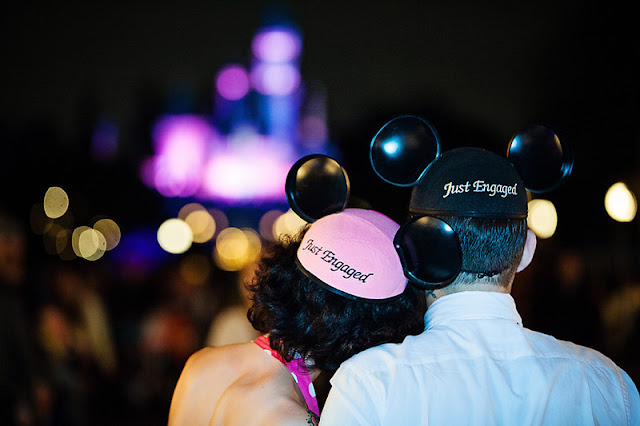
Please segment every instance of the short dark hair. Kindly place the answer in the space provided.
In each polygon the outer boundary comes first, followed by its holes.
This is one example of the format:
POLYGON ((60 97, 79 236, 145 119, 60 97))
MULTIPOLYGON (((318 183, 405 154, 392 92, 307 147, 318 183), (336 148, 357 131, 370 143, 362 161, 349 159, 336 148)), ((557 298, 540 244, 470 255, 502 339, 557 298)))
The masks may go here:
POLYGON ((507 272, 514 272, 522 257, 527 230, 527 224, 526 219, 487 218, 448 216, 437 216, 451 226, 456 233, 460 242, 462 253, 462 273, 469 273, 482 276, 493 276, 507 272))
POLYGON ((255 277, 249 287, 253 294, 253 304, 248 312, 248 317, 254 328, 263 333, 269 333, 271 347, 287 360, 299 355, 313 362, 313 367, 323 370, 336 370, 342 362, 359 352, 370 347, 390 342, 399 343, 408 335, 419 335, 424 329, 424 297, 419 297, 418 291, 409 284, 402 295, 388 302, 371 302, 350 299, 330 291, 309 279, 296 266, 296 253, 302 238, 302 233, 295 237, 272 244, 267 250, 258 265, 255 277))

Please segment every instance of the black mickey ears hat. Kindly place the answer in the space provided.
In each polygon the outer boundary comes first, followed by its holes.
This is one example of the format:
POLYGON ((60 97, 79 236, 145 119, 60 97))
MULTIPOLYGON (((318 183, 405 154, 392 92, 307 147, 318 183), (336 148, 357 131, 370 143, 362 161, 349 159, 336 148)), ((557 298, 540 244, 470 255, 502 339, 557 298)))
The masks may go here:
POLYGON ((498 218, 526 218, 528 198, 522 179, 512 164, 504 158, 484 149, 468 147, 464 147, 445 152, 433 162, 413 189, 408 211, 414 215, 435 215, 498 218))
POLYGON ((370 160, 375 173, 387 182, 397 186, 414 186, 409 209, 415 216, 402 225, 395 236, 394 243, 402 262, 405 275, 417 287, 429 290, 445 287, 456 278, 462 268, 462 256, 457 236, 450 226, 432 215, 450 215, 495 218, 527 218, 527 191, 544 192, 554 189, 569 177, 573 167, 573 158, 568 147, 561 142, 552 130, 544 126, 530 126, 517 133, 509 142, 506 159, 479 148, 459 148, 441 154, 438 134, 432 125, 420 117, 405 115, 390 120, 373 137, 370 147, 370 160))

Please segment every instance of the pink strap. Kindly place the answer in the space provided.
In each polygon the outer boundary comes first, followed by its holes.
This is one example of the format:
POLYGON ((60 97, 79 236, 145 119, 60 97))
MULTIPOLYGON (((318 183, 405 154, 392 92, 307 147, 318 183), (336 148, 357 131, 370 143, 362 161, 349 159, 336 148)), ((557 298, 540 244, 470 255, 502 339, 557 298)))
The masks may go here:
POLYGON ((320 414, 315 392, 307 367, 302 358, 295 358, 291 361, 287 362, 275 351, 271 349, 268 336, 262 335, 253 341, 254 343, 280 361, 290 371, 300 390, 304 398, 308 408, 310 410, 319 416, 320 414))

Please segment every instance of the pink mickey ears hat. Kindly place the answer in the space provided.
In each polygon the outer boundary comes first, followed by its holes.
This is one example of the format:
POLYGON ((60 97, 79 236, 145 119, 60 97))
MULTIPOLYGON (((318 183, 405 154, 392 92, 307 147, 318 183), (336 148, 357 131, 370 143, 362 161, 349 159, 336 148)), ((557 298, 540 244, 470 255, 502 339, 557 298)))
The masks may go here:
POLYGON ((305 156, 293 165, 287 177, 286 191, 289 204, 294 212, 307 221, 312 223, 304 235, 297 253, 296 263, 304 274, 315 282, 336 293, 349 298, 378 302, 395 298, 403 293, 408 283, 403 271, 402 265, 392 241, 400 225, 383 214, 372 210, 345 208, 349 192, 349 181, 345 170, 332 158, 322 155, 305 156))
POLYGON ((354 209, 348 209, 322 218, 313 223, 305 234, 297 253, 297 264, 308 277, 342 295, 373 301, 387 300, 403 293, 408 282, 404 275, 402 265, 393 245, 393 238, 399 227, 397 223, 381 213, 372 210, 354 209))

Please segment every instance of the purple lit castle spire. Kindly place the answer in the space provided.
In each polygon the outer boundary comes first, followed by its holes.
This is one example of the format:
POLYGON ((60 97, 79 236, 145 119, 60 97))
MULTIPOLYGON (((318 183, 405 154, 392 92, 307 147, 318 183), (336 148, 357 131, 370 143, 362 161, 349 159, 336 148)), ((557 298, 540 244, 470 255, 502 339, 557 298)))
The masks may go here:
POLYGON ((285 202, 284 183, 288 170, 297 159, 311 152, 326 154, 329 148, 326 115, 326 98, 322 87, 306 87, 302 80, 299 65, 302 43, 300 33, 291 26, 276 25, 261 28, 253 38, 249 66, 236 63, 226 65, 219 70, 215 78, 214 109, 210 117, 190 114, 167 115, 159 118, 154 126, 153 137, 155 154, 142 167, 142 180, 165 197, 187 197, 232 205, 250 205, 285 202))

